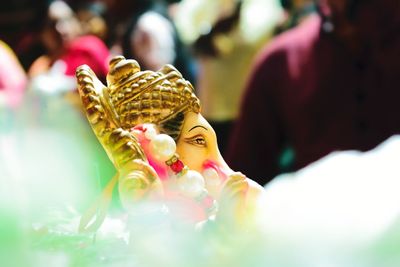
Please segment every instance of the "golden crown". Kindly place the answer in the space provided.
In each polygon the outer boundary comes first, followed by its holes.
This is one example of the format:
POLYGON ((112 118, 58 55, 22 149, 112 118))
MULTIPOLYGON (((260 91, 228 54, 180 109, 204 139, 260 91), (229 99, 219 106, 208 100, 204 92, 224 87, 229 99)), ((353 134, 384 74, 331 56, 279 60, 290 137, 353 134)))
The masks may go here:
POLYGON ((95 123, 105 118, 98 117, 97 111, 103 111, 98 109, 104 109, 104 115, 117 127, 125 129, 129 129, 139 124, 146 123, 160 124, 175 116, 177 113, 191 111, 198 113, 200 110, 200 100, 195 96, 193 86, 187 81, 182 76, 172 65, 166 65, 160 70, 156 72, 150 71, 141 71, 138 63, 134 60, 127 60, 121 56, 116 56, 110 62, 110 70, 107 76, 107 87, 100 82, 88 66, 84 65, 77 69, 77 77, 83 103, 87 102, 89 98, 92 105, 86 108, 91 123, 95 123))

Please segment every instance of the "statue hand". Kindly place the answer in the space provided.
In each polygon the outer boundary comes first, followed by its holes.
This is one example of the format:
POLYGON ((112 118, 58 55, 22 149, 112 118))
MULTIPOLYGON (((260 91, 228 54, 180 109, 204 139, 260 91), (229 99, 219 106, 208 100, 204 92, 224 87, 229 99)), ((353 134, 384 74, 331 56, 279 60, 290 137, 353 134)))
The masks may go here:
POLYGON ((240 221, 242 217, 247 215, 245 214, 246 208, 246 199, 247 193, 249 189, 249 184, 247 180, 246 176, 239 172, 234 172, 233 174, 229 175, 227 180, 224 183, 221 191, 219 200, 220 208, 220 216, 224 217, 228 216, 229 218, 233 216, 236 220, 234 221, 240 221))
POLYGON ((245 197, 249 187, 246 176, 244 175, 240 172, 234 172, 234 173, 228 176, 222 187, 221 194, 221 198, 228 200, 232 200, 245 197))

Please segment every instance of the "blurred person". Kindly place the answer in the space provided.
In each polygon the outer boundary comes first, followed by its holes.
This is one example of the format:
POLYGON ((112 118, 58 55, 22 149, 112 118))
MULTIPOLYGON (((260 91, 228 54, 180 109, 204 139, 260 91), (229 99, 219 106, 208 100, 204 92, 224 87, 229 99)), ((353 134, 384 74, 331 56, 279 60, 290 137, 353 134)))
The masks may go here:
POLYGON ((21 65, 18 59, 12 50, 7 44, 0 40, 0 58, 1 62, 0 67, 0 106, 16 107, 21 102, 23 94, 25 90, 27 79, 26 74, 21 65))
POLYGON ((38 0, 34 1, 28 0, 15 0, 11 1, 3 1, 0 7, 0 39, 9 45, 16 54, 24 69, 27 70, 34 60, 43 53, 44 49, 39 40, 38 34, 42 20, 46 13, 46 4, 47 0, 38 0))
POLYGON ((103 16, 105 12, 105 7, 102 3, 89 1, 76 1, 76 3, 70 6, 75 10, 76 16, 81 24, 82 30, 84 34, 92 35, 96 36, 102 40, 106 41, 108 33, 108 28, 104 17, 103 16))
POLYGON ((252 177, 261 184, 265 184, 276 175, 284 170, 289 171, 301 168, 333 151, 350 149, 368 151, 390 136, 400 132, 399 106, 400 92, 396 86, 400 72, 400 3, 396 0, 372 0, 368 1, 346 0, 322 0, 318 3, 319 15, 311 16, 299 26, 281 35, 265 48, 256 63, 242 103, 240 118, 234 130, 227 159, 228 164, 252 177), (282 156, 287 156, 284 163, 282 156))
POLYGON ((169 20, 160 13, 165 11, 164 7, 157 5, 155 1, 138 1, 140 2, 132 13, 126 30, 124 34, 122 46, 124 56, 128 58, 135 58, 141 65, 142 63, 144 69, 157 70, 161 68, 164 64, 173 62, 175 57, 174 40, 173 36, 174 30, 169 20))
MULTIPOLYGON (((30 155, 37 153, 47 154, 37 158, 46 160, 45 161, 37 160, 29 161, 32 178, 41 173, 56 172, 59 166, 64 170, 63 175, 69 173, 65 170, 70 163, 63 162, 64 156, 54 154, 51 165, 55 168, 42 168, 43 164, 47 164, 47 155, 50 150, 38 150, 37 146, 45 146, 46 139, 53 144, 59 142, 60 146, 68 146, 68 148, 56 148, 57 152, 72 148, 76 151, 76 147, 83 143, 89 147, 81 147, 83 151, 93 152, 92 165, 87 168, 70 169, 72 173, 78 170, 82 172, 90 171, 90 175, 86 179, 98 178, 95 182, 101 183, 103 179, 95 174, 101 169, 108 173, 114 169, 111 165, 103 162, 105 154, 101 150, 91 131, 87 132, 89 128, 80 126, 84 118, 81 109, 80 99, 77 91, 75 73, 77 67, 83 64, 89 65, 98 76, 104 81, 108 72, 109 50, 98 37, 84 33, 73 11, 66 2, 57 0, 50 3, 48 7, 48 13, 43 24, 40 37, 47 50, 45 54, 38 58, 30 68, 28 88, 22 107, 13 114, 6 114, 7 122, 9 122, 10 133, 14 133, 21 129, 25 134, 20 136, 26 146, 14 147, 14 143, 10 145, 16 156, 16 160, 20 161, 19 154, 30 155), (33 140, 37 141, 34 145, 30 145, 33 140), (76 144, 69 143, 76 140, 76 144)), ((31 179, 28 172, 24 169, 21 173, 24 179, 31 179)), ((48 179, 51 175, 43 175, 42 179, 48 179)), ((10 139, 14 140, 12 134, 10 139)))
MULTIPOLYGON (((46 48, 47 53, 36 59, 28 71, 30 77, 36 77, 42 74, 58 74, 65 77, 72 81, 66 81, 65 90, 71 90, 75 89, 75 82, 74 77, 76 68, 80 65, 87 64, 92 67, 96 74, 104 81, 108 70, 109 51, 105 44, 97 37, 93 35, 85 35, 81 26, 74 12, 66 2, 60 0, 56 0, 49 4, 47 17, 40 36, 43 43, 46 48)), ((57 85, 63 86, 62 83, 57 85)), ((37 85, 41 86, 38 82, 37 85)))
POLYGON ((194 83, 196 73, 194 64, 190 54, 183 43, 169 14, 168 6, 179 1, 175 0, 165 1, 150 0, 122 1, 105 0, 109 12, 110 22, 116 30, 113 43, 114 45, 112 50, 114 54, 122 54, 128 58, 133 58, 139 62, 144 69, 157 70, 166 64, 172 64, 190 81, 194 83))
POLYGON ((261 1, 248 0, 240 1, 197 1, 189 0, 181 11, 182 17, 182 24, 190 19, 193 28, 192 32, 198 31, 198 37, 194 39, 193 46, 199 67, 197 86, 198 94, 203 104, 202 111, 204 115, 216 131, 220 151, 224 155, 232 126, 237 116, 241 95, 250 71, 250 66, 254 56, 262 46, 272 35, 273 30, 282 13, 278 1, 273 0, 261 1), (192 5, 198 5, 191 12, 192 5))
POLYGON ((302 21, 310 15, 316 12, 315 0, 280 0, 281 5, 284 10, 284 18, 282 22, 278 26, 276 30, 276 34, 283 32, 296 26, 302 21))

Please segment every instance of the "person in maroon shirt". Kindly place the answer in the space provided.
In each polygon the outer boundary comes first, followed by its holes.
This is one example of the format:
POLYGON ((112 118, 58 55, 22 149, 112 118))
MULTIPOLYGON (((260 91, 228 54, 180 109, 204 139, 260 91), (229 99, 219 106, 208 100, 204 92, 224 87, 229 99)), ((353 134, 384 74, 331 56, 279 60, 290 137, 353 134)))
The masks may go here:
POLYGON ((261 54, 257 61, 242 102, 241 113, 234 129, 226 157, 229 165, 245 174, 261 184, 265 184, 282 171, 279 165, 279 159, 285 147, 289 146, 295 154, 291 170, 297 170, 336 150, 370 150, 389 137, 400 132, 400 0, 320 0, 319 5, 319 15, 312 16, 296 28, 284 33, 271 42, 261 54))

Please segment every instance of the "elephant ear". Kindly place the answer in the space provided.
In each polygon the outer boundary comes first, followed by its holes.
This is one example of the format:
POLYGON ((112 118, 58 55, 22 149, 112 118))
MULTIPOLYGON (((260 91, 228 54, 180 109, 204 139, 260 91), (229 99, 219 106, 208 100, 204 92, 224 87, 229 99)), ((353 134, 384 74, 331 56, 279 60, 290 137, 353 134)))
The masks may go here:
POLYGON ((139 159, 147 162, 145 155, 136 138, 130 133, 130 129, 126 129, 122 128, 119 122, 119 117, 111 100, 110 93, 110 89, 101 83, 89 66, 83 65, 77 69, 76 73, 78 89, 83 107, 89 122, 95 134, 106 151, 110 159, 114 164, 117 169, 121 169, 128 161, 139 159))
POLYGON ((107 100, 108 93, 108 89, 96 76, 89 66, 83 65, 77 68, 76 73, 78 88, 82 103, 88 119, 96 134, 100 139, 107 132, 119 127, 118 122, 118 116, 113 112, 113 108, 107 100))
POLYGON ((88 65, 82 65, 77 69, 76 73, 78 89, 83 107, 89 122, 95 134, 106 151, 108 156, 115 166, 118 172, 109 182, 99 197, 81 218, 79 229, 80 232, 95 232, 103 222, 107 212, 111 199, 113 190, 118 180, 120 185, 120 198, 125 206, 129 206, 132 201, 143 197, 150 192, 152 188, 159 187, 158 175, 148 163, 147 159, 136 137, 130 131, 130 129, 124 129, 119 122, 119 117, 115 110, 110 93, 110 88, 103 85, 88 65))

